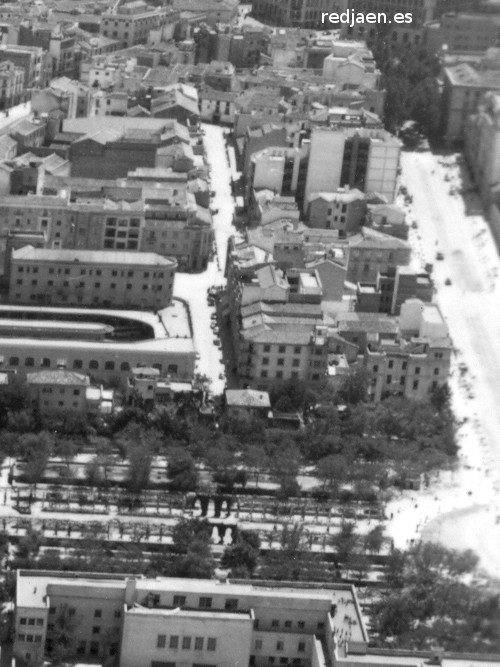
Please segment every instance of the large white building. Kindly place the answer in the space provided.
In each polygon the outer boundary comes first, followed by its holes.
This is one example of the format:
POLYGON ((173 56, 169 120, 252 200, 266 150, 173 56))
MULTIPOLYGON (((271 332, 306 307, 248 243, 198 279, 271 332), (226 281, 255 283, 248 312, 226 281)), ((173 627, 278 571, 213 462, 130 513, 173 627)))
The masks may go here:
POLYGON ((139 366, 156 367, 162 376, 182 380, 192 380, 194 376, 196 351, 194 347, 189 313, 184 302, 174 299, 169 307, 163 309, 156 314, 146 311, 18 306, 0 306, 0 371, 16 375, 20 380, 24 380, 27 374, 42 370, 66 370, 89 375, 92 381, 106 383, 111 382, 126 385, 131 369, 139 366))
POLYGON ((154 253, 36 248, 29 245, 12 252, 10 271, 9 300, 13 303, 34 303, 52 305, 75 305, 157 309, 170 305, 172 298, 176 261, 154 253))
POLYGON ((317 128, 312 132, 304 201, 304 211, 306 211, 311 194, 318 192, 334 192, 340 187, 357 188, 363 192, 376 192, 385 196, 389 204, 394 200, 401 145, 400 140, 384 130, 361 128, 317 128))
POLYGON ((66 619, 66 627, 73 627, 68 642, 79 660, 105 661, 110 655, 119 655, 119 667, 218 667, 286 665, 297 667, 315 667, 330 664, 335 652, 354 657, 366 653, 368 641, 355 590, 351 585, 296 587, 275 582, 255 583, 222 583, 217 581, 167 578, 147 579, 140 577, 28 571, 17 571, 14 654, 32 664, 52 651, 60 635, 61 619, 66 619))

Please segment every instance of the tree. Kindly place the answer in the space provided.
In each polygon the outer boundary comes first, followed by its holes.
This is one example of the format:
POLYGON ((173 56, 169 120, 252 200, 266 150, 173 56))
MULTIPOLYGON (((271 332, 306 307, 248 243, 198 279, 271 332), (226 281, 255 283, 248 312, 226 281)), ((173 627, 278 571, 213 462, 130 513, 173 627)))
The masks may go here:
POLYGON ((138 493, 148 486, 150 477, 153 454, 151 442, 142 432, 136 442, 129 441, 128 448, 127 447, 128 462, 127 487, 133 493, 138 493))
POLYGON ((194 459, 189 453, 184 450, 177 448, 170 452, 168 456, 167 475, 170 481, 170 486, 171 490, 185 493, 191 491, 196 491, 199 480, 199 476, 194 459))
POLYGON ((21 437, 19 443, 20 454, 24 457, 25 461, 24 471, 28 482, 34 484, 38 483, 43 477, 48 462, 54 446, 54 441, 52 435, 43 431, 37 434, 26 434, 21 437))
POLYGON ((354 552, 358 543, 358 537, 355 531, 355 522, 342 521, 340 533, 334 537, 334 541, 339 559, 342 562, 346 561, 354 552))
POLYGON ((221 566, 232 570, 233 577, 244 577, 251 576, 257 567, 260 549, 260 539, 256 531, 238 531, 234 544, 227 547, 223 553, 221 560, 221 566))
POLYGON ((258 487, 259 479, 260 474, 268 467, 268 460, 266 452, 264 448, 258 445, 254 445, 247 448, 243 453, 243 460, 246 467, 254 474, 256 486, 258 487))
POLYGON ((316 466, 316 474, 323 483, 323 489, 334 487, 333 486, 335 482, 338 484, 345 479, 347 471, 347 462, 344 456, 340 455, 330 455, 321 459, 316 466))
POLYGON ((365 536, 364 541, 364 549, 370 553, 379 553, 383 546, 384 540, 383 526, 377 525, 365 536))
POLYGON ((65 604, 60 606, 53 621, 52 646, 51 657, 55 664, 61 663, 75 656, 77 647, 76 629, 80 619, 69 609, 68 605, 65 604))
POLYGON ((368 374, 364 368, 359 368, 348 375, 341 388, 339 391, 339 398, 344 402, 350 404, 355 404, 366 401, 368 388, 368 374))
POLYGON ((195 518, 191 519, 181 518, 174 527, 172 534, 173 545, 178 553, 187 553, 191 543, 195 541, 204 541, 209 543, 212 532, 212 526, 207 520, 195 518))

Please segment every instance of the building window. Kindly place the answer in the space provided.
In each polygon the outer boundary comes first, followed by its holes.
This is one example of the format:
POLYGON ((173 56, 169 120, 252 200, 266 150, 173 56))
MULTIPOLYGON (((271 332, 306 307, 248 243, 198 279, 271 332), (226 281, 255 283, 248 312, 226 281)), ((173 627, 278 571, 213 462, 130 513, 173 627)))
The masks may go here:
POLYGON ((261 378, 267 378, 268 376, 268 371, 266 370, 262 370, 260 374, 261 378))
POLYGON ((212 606, 212 597, 200 597, 199 600, 199 608, 204 609, 210 609, 212 606))
POLYGON ((94 612, 94 618, 102 618, 102 609, 96 609, 94 612))
POLYGON ((257 639, 255 642, 255 650, 262 650, 263 642, 261 639, 257 639))
POLYGON ((420 374, 420 369, 421 371, 420 367, 416 367, 415 370, 415 374, 418 375, 420 374))
POLYGON ((166 647, 166 635, 161 634, 157 636, 157 648, 162 648, 162 649, 166 647))
POLYGON ((285 362, 284 358, 278 358, 277 363, 278 366, 284 366, 284 360, 285 362))
POLYGON ((291 628, 292 626, 292 621, 290 620, 286 620, 284 624, 284 627, 287 628, 291 628))
POLYGON ((112 371, 115 369, 115 363, 112 361, 106 361, 105 364, 105 370, 112 371))
POLYGON ((26 625, 27 623, 27 619, 24 617, 20 619, 20 625, 26 625))
POLYGON ((176 607, 180 607, 185 606, 186 602, 186 596, 180 595, 174 595, 173 600, 173 605, 176 607))
POLYGON ((25 360, 25 366, 29 367, 33 367, 34 365, 34 358, 30 357, 27 357, 25 360))
POLYGON ((298 645, 298 652, 305 652, 306 647, 306 643, 304 642, 299 642, 298 645))
POLYGON ((419 384, 418 380, 414 380, 416 381, 413 381, 413 390, 417 390, 419 385, 419 384))
POLYGON ((269 357, 263 357, 262 360, 262 365, 269 365, 269 357))
POLYGON ((266 345, 263 346, 263 351, 266 352, 270 352, 271 350, 271 346, 266 344, 266 345))
POLYGON ((204 638, 202 637, 196 637, 195 639, 194 648, 196 651, 200 651, 203 650, 204 640, 204 638))
POLYGON ((209 637, 207 641, 207 650, 210 651, 215 651, 216 649, 216 638, 211 638, 209 637))
POLYGON ((185 650, 190 650, 191 648, 191 637, 189 636, 184 636, 182 640, 182 649, 185 650))
POLYGON ((282 372, 281 370, 276 372, 276 378, 279 379, 283 378, 283 370, 282 372))
POLYGON ((325 623, 323 622, 319 622, 317 625, 317 630, 319 631, 324 630, 325 626, 325 623))
POLYGON ((286 351, 286 346, 282 345, 281 344, 278 348, 278 352, 281 354, 285 353, 286 351))
POLYGON ((99 651, 99 642, 95 641, 91 641, 90 644, 90 652, 89 650, 90 655, 98 655, 99 651))
POLYGON ((83 368, 83 361, 78 359, 77 359, 73 361, 73 369, 75 370, 79 370, 83 368))
POLYGON ((276 648, 277 651, 283 651, 284 649, 284 642, 282 641, 277 641, 276 648))
POLYGON ((98 361, 96 360, 91 360, 89 363, 89 369, 92 370, 98 370, 99 366, 98 361))
POLYGON ((43 626, 44 622, 44 620, 40 618, 38 619, 36 619, 36 625, 40 627, 41 626, 43 626))
POLYGON ((50 358, 43 358, 41 364, 41 366, 45 368, 49 368, 51 364, 51 362, 50 358))
POLYGON ((279 626, 279 620, 277 619, 273 619, 271 623, 271 627, 274 628, 280 627, 279 626))
POLYGON ((10 357, 9 361, 9 365, 12 366, 18 366, 19 364, 19 358, 17 357, 10 357))
POLYGON ((170 635, 169 648, 173 649, 177 649, 178 648, 179 638, 178 636, 172 635, 171 637, 170 635))
POLYGON ((100 626, 93 626, 92 629, 92 634, 100 634, 100 626))
POLYGON ((130 366, 129 362, 122 362, 120 366, 120 370, 123 371, 128 371, 130 370, 130 366))
POLYGON ((114 618, 116 619, 120 619, 121 617, 121 611, 117 610, 115 610, 114 613, 114 618))
POLYGON ((225 604, 225 610, 228 611, 236 611, 238 608, 238 599, 226 599, 225 604))

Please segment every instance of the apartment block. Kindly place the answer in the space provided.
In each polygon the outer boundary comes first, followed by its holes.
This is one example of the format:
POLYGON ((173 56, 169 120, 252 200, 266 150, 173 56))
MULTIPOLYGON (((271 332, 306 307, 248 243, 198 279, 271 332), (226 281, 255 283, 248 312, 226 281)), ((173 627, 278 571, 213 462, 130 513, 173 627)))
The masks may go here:
POLYGON ((390 268, 398 266, 408 266, 411 258, 411 248, 408 242, 376 231, 369 228, 363 227, 358 235, 351 237, 348 242, 347 280, 354 283, 375 283, 379 274, 387 273, 390 268))
POLYGON ((310 194, 307 220, 309 226, 315 228, 334 229, 338 231, 339 238, 344 238, 358 232, 364 220, 366 212, 366 205, 365 196, 359 189, 339 189, 335 192, 323 192, 310 194))
POLYGON ((24 81, 25 72, 23 68, 17 66, 10 60, 0 62, 0 110, 7 109, 20 103, 23 99, 24 81))
POLYGON ((177 21, 180 13, 171 7, 157 6, 150 5, 142 0, 133 0, 129 2, 117 2, 111 11, 106 12, 102 15, 101 28, 101 35, 121 42, 122 48, 127 48, 139 44, 146 44, 151 31, 177 21))
POLYGON ((69 200, 68 196, 33 195, 23 196, 11 195, 3 197, 0 203, 0 240, 7 237, 10 232, 41 232, 45 234, 47 247, 55 249, 138 251, 176 258, 180 270, 203 270, 208 262, 213 244, 213 226, 209 212, 196 205, 195 196, 185 191, 164 187, 160 191, 154 187, 150 195, 139 188, 135 201, 126 201, 127 193, 119 189, 117 193, 122 199, 95 197, 69 200))
POLYGON ((356 188, 364 192, 375 192, 384 196, 388 202, 392 202, 395 194, 401 144, 400 140, 384 130, 355 128, 317 128, 312 131, 304 203, 304 212, 306 212, 310 196, 315 193, 334 192, 340 187, 356 188))
POLYGON ((8 45, 2 44, 0 47, 0 62, 11 61, 15 66, 24 69, 24 84, 25 88, 36 88, 45 85, 49 78, 49 73, 47 70, 47 61, 42 48, 34 46, 28 46, 8 45))
POLYGON ((480 192, 483 203, 488 209, 494 197, 494 193, 500 180, 500 93, 489 92, 484 95, 483 101, 476 114, 470 116, 465 126, 465 135, 464 154, 476 184, 480 192))
POLYGON ((489 91, 500 91, 500 71, 492 69, 475 69, 468 64, 463 63, 450 67, 444 68, 443 83, 443 90, 441 104, 441 124, 442 134, 448 147, 464 142, 465 129, 470 115, 477 113, 484 94, 489 91))
POLYGON ((114 251, 50 250, 26 246, 12 253, 10 278, 9 301, 13 303, 38 303, 48 305, 85 305, 126 308, 143 308, 157 310, 171 304, 176 266, 176 261, 151 253, 114 251))
POLYGON ((489 48, 499 46, 500 38, 500 17, 486 14, 458 13, 446 13, 436 22, 430 24, 425 27, 424 40, 433 51, 438 51, 445 46, 447 52, 473 53, 484 52, 489 48))
POLYGON ((321 16, 322 12, 329 12, 338 11, 346 8, 346 4, 345 0, 339 0, 336 2, 328 2, 324 0, 305 0, 301 2, 297 0, 256 0, 252 6, 252 15, 258 20, 275 26, 321 29, 321 16))
POLYGON ((364 361, 367 370, 371 377, 369 392, 370 400, 377 401, 390 394, 401 395, 414 400, 425 400, 433 389, 446 384, 449 377, 451 357, 453 348, 446 324, 437 304, 432 303, 426 304, 417 299, 411 299, 402 304, 399 324, 401 335, 395 339, 388 339, 382 335, 371 341, 365 350, 364 361))

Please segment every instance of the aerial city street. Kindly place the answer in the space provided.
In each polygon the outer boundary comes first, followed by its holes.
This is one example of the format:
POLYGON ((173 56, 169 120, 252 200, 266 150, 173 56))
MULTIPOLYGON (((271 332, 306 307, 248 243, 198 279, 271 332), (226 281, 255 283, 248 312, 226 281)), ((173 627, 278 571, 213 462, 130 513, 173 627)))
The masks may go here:
POLYGON ((500 22, 500 0, 236 0, 5 0, 0 6, 0 666, 237 667, 487 667, 500 666, 500 22))

